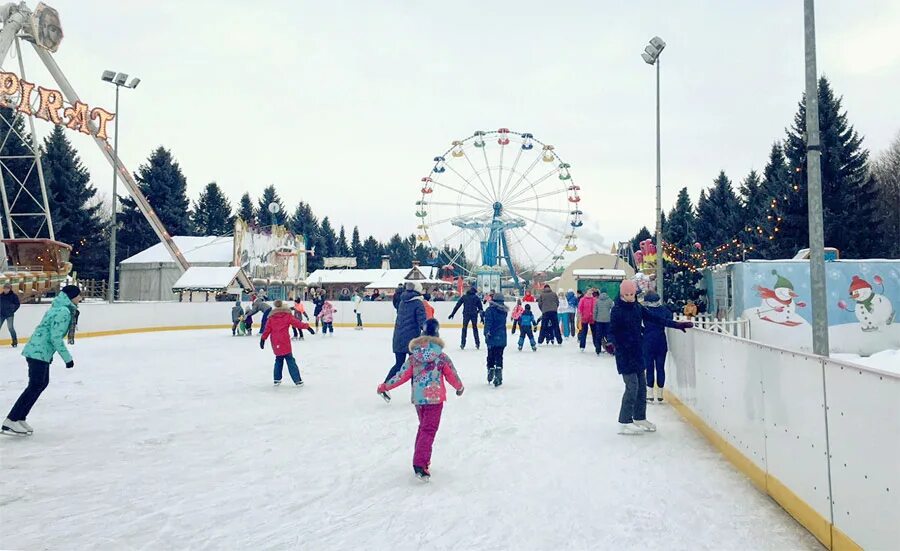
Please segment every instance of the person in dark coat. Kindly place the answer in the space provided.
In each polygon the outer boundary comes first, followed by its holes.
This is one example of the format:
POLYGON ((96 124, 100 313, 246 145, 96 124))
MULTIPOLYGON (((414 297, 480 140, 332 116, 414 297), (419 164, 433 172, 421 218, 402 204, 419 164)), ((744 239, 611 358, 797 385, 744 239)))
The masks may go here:
POLYGON ((400 283, 396 289, 392 298, 392 302, 395 310, 399 310, 399 306, 402 299, 402 297, 405 292, 405 288, 403 283, 400 283))
POLYGON ((618 373, 622 375, 626 387, 619 412, 620 434, 641 434, 645 432, 654 432, 657 427, 646 419, 646 380, 643 359, 643 325, 658 323, 665 326, 684 330, 694 326, 689 322, 675 322, 670 319, 660 317, 636 302, 637 286, 632 280, 625 280, 620 287, 620 296, 616 301, 611 313, 611 334, 613 341, 608 350, 615 354, 618 373))
POLYGON ((457 302, 448 319, 452 320, 461 306, 463 309, 463 327, 460 348, 465 349, 468 328, 471 323, 476 349, 480 349, 480 339, 478 329, 478 317, 483 314, 482 300, 478 297, 476 288, 473 284, 469 289, 457 302))
POLYGON ((6 323, 11 339, 11 347, 16 348, 18 343, 14 323, 14 318, 15 312, 20 308, 20 301, 17 295, 12 289, 11 284, 5 284, 0 291, 0 328, 6 323))
POLYGON ((326 301, 324 289, 321 289, 314 295, 312 300, 314 307, 315 328, 319 328, 320 320, 320 315, 326 301))
MULTIPOLYGON (((402 367, 409 353, 409 345, 410 341, 420 336, 426 321, 426 315, 423 297, 421 291, 421 284, 417 282, 406 282, 405 289, 400 301, 394 327, 392 347, 395 357, 395 363, 385 378, 385 382, 389 381, 402 367)), ((384 391, 381 395, 388 403, 391 395, 384 391)))
POLYGON ((484 313, 484 324, 485 340, 488 348, 487 361, 487 380, 496 387, 502 385, 503 353, 507 344, 506 321, 509 309, 505 306, 503 294, 495 293, 490 304, 484 313))
POLYGON ((541 317, 542 323, 537 343, 541 344, 546 339, 549 343, 555 339, 560 346, 563 341, 558 318, 559 299, 556 293, 551 290, 550 286, 545 284, 542 292, 538 300, 538 306, 541 312, 541 317))
POLYGON ((644 296, 644 308, 655 315, 655 317, 644 321, 643 358, 647 384, 647 402, 651 404, 654 400, 654 383, 657 385, 655 397, 658 402, 663 402, 663 390, 665 382, 665 362, 668 348, 664 320, 672 320, 673 314, 669 309, 661 304, 659 296, 655 292, 651 291, 644 296))

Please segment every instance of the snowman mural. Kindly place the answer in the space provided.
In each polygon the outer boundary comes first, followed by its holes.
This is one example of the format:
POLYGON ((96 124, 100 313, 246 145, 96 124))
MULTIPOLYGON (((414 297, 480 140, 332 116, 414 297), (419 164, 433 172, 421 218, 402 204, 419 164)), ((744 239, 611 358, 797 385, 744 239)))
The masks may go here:
POLYGON ((755 289, 762 300, 761 305, 754 311, 760 319, 773 323, 793 327, 803 324, 804 320, 796 313, 796 309, 807 306, 804 302, 794 301, 799 295, 794 291, 794 287, 790 280, 778 274, 775 269, 771 272, 777 279, 773 288, 771 289, 757 285, 755 289))
POLYGON ((895 318, 895 312, 891 302, 884 294, 883 279, 876 275, 873 280, 876 284, 881 286, 881 294, 875 292, 871 284, 854 274, 849 289, 849 295, 856 302, 855 309, 851 309, 844 300, 839 301, 838 306, 843 310, 854 311, 863 332, 877 331, 883 327, 892 324, 895 318))

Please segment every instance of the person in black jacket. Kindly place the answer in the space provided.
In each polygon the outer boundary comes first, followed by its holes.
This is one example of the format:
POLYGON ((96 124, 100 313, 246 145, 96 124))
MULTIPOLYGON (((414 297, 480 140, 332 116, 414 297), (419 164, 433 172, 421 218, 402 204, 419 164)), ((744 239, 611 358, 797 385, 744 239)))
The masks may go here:
POLYGON ((396 289, 392 298, 392 302, 395 310, 399 310, 399 306, 403 295, 405 291, 404 284, 400 283, 396 289))
POLYGON ((448 318, 453 319, 460 307, 463 307, 463 328, 460 345, 461 349, 465 349, 468 329, 469 324, 471 323, 476 349, 480 349, 480 338, 478 330, 478 321, 479 315, 483 315, 482 300, 478 297, 476 288, 473 284, 466 293, 460 298, 448 318))
MULTIPOLYGON (((426 315, 423 296, 421 292, 422 288, 420 283, 411 281, 405 283, 405 290, 400 301, 394 328, 392 346, 395 357, 395 362, 385 379, 385 383, 389 380, 402 368, 409 352, 409 345, 410 341, 420 336, 426 321, 426 315)), ((381 395, 385 401, 389 402, 391 398, 387 392, 382 392, 381 395)))
POLYGON ((11 284, 5 284, 0 292, 0 329, 6 322, 11 338, 11 345, 13 348, 17 347, 17 336, 14 325, 14 315, 20 306, 20 302, 18 296, 12 289, 11 284))
POLYGON ((682 330, 693 327, 691 322, 677 322, 659 317, 636 302, 637 287, 633 281, 627 280, 620 285, 620 296, 616 301, 611 313, 610 329, 613 340, 610 351, 615 354, 618 373, 622 375, 626 386, 619 413, 620 434, 639 434, 656 431, 656 426, 646 419, 646 376, 643 361, 643 324, 647 323, 658 324, 682 330))
POLYGON ((314 306, 314 310, 315 326, 318 330, 320 322, 320 314, 326 301, 325 293, 325 289, 321 289, 316 293, 314 295, 312 301, 314 306))

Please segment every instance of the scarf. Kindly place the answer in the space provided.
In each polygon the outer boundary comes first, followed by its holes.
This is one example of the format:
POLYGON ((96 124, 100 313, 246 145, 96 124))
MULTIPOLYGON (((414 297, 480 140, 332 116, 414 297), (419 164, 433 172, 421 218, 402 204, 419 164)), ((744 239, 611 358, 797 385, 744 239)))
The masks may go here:
POLYGON ((872 303, 875 297, 875 296, 874 292, 867 300, 863 301, 857 301, 860 305, 861 303, 868 313, 872 313, 873 310, 872 303))

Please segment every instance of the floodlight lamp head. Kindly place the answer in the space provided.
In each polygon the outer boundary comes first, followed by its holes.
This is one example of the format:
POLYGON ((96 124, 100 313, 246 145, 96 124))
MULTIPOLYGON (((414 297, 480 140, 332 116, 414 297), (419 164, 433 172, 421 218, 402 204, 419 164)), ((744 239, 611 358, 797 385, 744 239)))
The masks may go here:
POLYGON ((117 73, 113 81, 115 85, 125 85, 126 81, 127 81, 128 75, 124 73, 117 73))
POLYGON ((654 58, 646 53, 642 53, 641 55, 644 61, 648 64, 653 65, 655 62, 655 58, 654 58))
POLYGON ((113 82, 116 73, 113 71, 108 70, 104 70, 101 77, 102 80, 108 82, 113 82))
POLYGON ((141 79, 136 77, 130 81, 130 83, 125 87, 133 89, 136 88, 141 81, 141 79))
POLYGON ((652 44, 661 54, 666 45, 665 41, 656 35, 655 37, 650 40, 650 44, 652 44))

